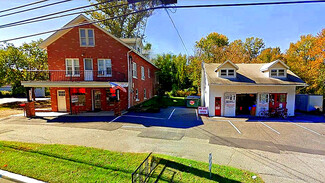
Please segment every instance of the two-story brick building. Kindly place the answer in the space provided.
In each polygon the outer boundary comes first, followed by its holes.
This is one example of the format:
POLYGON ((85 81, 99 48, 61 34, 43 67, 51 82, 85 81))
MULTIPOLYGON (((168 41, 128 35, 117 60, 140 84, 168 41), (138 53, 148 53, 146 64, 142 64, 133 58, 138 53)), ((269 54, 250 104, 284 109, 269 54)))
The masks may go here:
POLYGON ((49 73, 49 81, 27 81, 21 83, 26 87, 49 87, 50 91, 52 107, 52 111, 64 111, 73 112, 86 111, 113 110, 115 101, 119 98, 121 105, 121 109, 126 109, 130 107, 154 96, 155 81, 155 73, 158 69, 141 52, 141 45, 136 43, 140 41, 136 39, 120 39, 112 35, 98 25, 94 24, 84 25, 92 21, 83 15, 79 15, 63 27, 64 29, 56 32, 47 38, 39 47, 47 49, 48 57, 48 71, 41 71, 49 73), (125 88, 127 92, 113 88, 113 83, 121 86, 125 88), (82 24, 76 27, 71 26, 82 24))

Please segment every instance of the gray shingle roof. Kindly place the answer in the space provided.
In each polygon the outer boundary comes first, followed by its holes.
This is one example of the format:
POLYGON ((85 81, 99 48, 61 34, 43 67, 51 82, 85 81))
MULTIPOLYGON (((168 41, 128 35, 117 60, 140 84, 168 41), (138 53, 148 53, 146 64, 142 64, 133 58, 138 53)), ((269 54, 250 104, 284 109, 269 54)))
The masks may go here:
POLYGON ((237 77, 235 78, 224 78, 218 77, 217 73, 215 71, 216 68, 222 64, 212 63, 204 63, 203 67, 204 67, 207 74, 208 82, 209 84, 220 85, 295 85, 304 86, 307 84, 303 81, 299 77, 289 70, 287 70, 287 78, 271 78, 262 73, 260 70, 265 64, 236 64, 239 68, 236 73, 237 77))

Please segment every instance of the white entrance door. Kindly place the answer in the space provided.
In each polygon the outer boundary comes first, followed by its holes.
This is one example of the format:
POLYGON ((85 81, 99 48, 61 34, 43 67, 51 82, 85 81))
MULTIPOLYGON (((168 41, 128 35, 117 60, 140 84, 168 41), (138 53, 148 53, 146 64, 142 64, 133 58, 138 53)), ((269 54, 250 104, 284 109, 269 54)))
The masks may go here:
POLYGON ((93 60, 88 58, 85 58, 84 61, 84 80, 87 81, 93 81, 93 60))
POLYGON ((57 93, 58 111, 61 112, 65 112, 67 111, 66 104, 66 94, 65 90, 58 90, 57 93))

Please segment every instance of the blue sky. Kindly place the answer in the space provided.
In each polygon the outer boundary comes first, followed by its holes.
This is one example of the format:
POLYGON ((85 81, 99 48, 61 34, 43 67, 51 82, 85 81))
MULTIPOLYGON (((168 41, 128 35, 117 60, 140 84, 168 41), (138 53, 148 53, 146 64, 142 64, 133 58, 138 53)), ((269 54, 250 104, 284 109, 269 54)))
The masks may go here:
MULTIPOLYGON (((294 42, 298 40, 301 35, 310 34, 314 35, 321 31, 325 26, 325 3, 317 3, 313 4, 285 5, 237 7, 203 8, 183 9, 179 9, 174 13, 170 13, 185 43, 190 55, 193 54, 195 42, 212 32, 217 32, 226 35, 230 41, 241 39, 243 40, 248 37, 258 37, 263 39, 267 47, 280 47, 282 51, 288 49, 290 42, 294 42)), ((148 20, 146 31, 146 41, 152 43, 154 54, 169 53, 179 54, 180 53, 185 54, 186 53, 169 18, 164 10, 156 10, 152 16, 148 20)), ((0 29, 0 40, 17 37, 59 28, 76 16, 71 16, 63 18, 8 28, 0 29)), ((20 14, 4 17, 0 17, 0 25, 11 22, 42 15, 88 4, 88 0, 74 0, 70 2, 20 14)), ((247 2, 261 2, 261 1, 209 0, 178 0, 178 5, 209 4, 224 3, 247 2)), ((0 0, 0 10, 36 1, 20 0, 0 0)), ((49 34, 15 41, 11 42, 18 46, 24 42, 29 42, 41 38, 45 39, 49 34)), ((54 2, 60 0, 52 0, 48 2, 54 2)))

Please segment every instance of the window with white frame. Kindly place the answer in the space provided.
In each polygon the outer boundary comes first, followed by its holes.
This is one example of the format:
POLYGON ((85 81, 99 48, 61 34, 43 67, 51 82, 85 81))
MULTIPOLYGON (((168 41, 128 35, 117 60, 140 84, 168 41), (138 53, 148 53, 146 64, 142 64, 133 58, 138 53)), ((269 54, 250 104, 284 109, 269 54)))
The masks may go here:
POLYGON ((134 61, 133 64, 132 70, 133 78, 137 78, 137 65, 134 61))
POLYGON ((272 69, 270 73, 270 76, 273 77, 285 77, 285 73, 286 75, 285 70, 286 69, 272 69))
POLYGON ((93 46, 95 45, 94 36, 94 31, 93 29, 89 29, 81 28, 80 30, 79 28, 80 41, 80 45, 83 46, 93 46))
POLYGON ((145 71, 143 66, 141 66, 141 79, 144 80, 145 80, 145 71))
POLYGON ((138 89, 136 89, 135 92, 136 101, 139 101, 138 89))
POLYGON ((148 78, 150 78, 150 69, 148 67, 148 78))
POLYGON ((99 59, 97 60, 98 64, 98 76, 101 77, 111 77, 112 75, 112 70, 111 59, 99 59))
POLYGON ((80 76, 80 70, 79 59, 67 59, 65 60, 66 64, 66 75, 69 76, 80 76))
POLYGON ((144 99, 147 99, 146 89, 144 87, 144 99))
POLYGON ((220 76, 223 77, 234 77, 235 75, 235 70, 233 69, 221 69, 220 72, 220 76))

